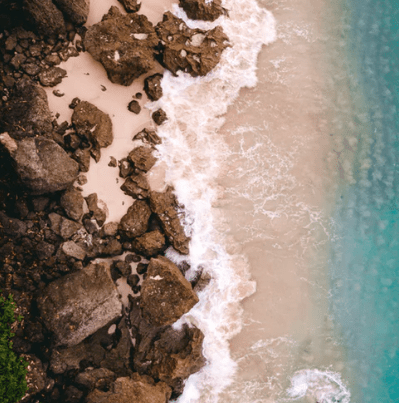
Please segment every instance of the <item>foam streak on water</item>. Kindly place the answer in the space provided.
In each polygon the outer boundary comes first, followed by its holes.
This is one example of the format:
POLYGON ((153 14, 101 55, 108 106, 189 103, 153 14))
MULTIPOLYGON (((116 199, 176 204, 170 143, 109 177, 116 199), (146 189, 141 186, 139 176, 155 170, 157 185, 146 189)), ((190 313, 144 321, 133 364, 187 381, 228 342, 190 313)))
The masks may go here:
MULTIPOLYGON (((169 121, 158 129, 164 143, 159 148, 160 164, 166 164, 166 181, 174 185, 180 203, 184 204, 186 215, 186 230, 191 237, 189 261, 194 272, 201 265, 214 279, 200 295, 200 302, 183 320, 196 325, 205 333, 204 353, 209 363, 203 370, 189 379, 183 395, 179 398, 179 402, 217 402, 219 393, 231 382, 235 369, 235 363, 230 357, 227 341, 241 329, 241 309, 238 302, 255 291, 255 284, 250 280, 245 259, 239 255, 229 254, 226 250, 226 239, 214 228, 219 228, 222 219, 213 205, 218 197, 218 189, 215 184, 220 172, 223 160, 229 152, 217 132, 224 122, 222 116, 237 97, 240 89, 245 86, 250 87, 256 84, 256 62, 261 46, 275 40, 275 23, 272 15, 267 10, 260 8, 254 0, 225 1, 224 5, 229 11, 229 18, 221 17, 215 23, 194 22, 187 19, 183 11, 176 7, 174 12, 186 21, 189 26, 209 29, 216 25, 221 25, 229 38, 232 46, 224 51, 221 62, 210 74, 202 78, 193 78, 185 74, 174 77, 166 71, 162 84, 164 96, 158 101, 148 106, 152 109, 163 108, 167 114, 169 121)), ((167 256, 176 261, 180 257, 171 252, 167 256)))

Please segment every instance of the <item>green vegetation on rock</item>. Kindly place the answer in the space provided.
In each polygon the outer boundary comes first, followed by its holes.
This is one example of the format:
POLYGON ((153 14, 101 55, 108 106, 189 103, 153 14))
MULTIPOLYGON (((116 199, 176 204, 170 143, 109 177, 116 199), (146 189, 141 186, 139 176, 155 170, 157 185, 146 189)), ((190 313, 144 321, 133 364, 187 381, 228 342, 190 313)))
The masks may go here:
POLYGON ((12 350, 12 343, 11 339, 14 335, 11 330, 11 326, 16 320, 21 321, 21 316, 15 317, 15 305, 11 294, 6 299, 0 294, 0 403, 16 403, 23 397, 27 390, 26 374, 27 370, 26 368, 28 364, 23 359, 18 357, 12 350))

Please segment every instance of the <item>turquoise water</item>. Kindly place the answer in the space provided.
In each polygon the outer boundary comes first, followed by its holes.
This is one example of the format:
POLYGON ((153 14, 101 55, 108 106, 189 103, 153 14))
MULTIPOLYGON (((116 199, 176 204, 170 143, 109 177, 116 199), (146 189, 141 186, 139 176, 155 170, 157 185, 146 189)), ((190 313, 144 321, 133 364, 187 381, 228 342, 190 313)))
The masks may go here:
POLYGON ((348 73, 357 76, 357 83, 364 95, 366 115, 362 126, 369 129, 353 133, 358 138, 358 147, 354 163, 356 184, 343 184, 334 218, 337 226, 338 241, 332 246, 330 267, 332 292, 331 311, 337 327, 340 339, 347 352, 344 372, 352 375, 348 378, 352 403, 382 403, 399 402, 399 212, 398 208, 399 174, 399 28, 399 4, 397 0, 344 0, 342 4, 345 10, 348 24, 348 57, 352 60, 355 71, 348 73))

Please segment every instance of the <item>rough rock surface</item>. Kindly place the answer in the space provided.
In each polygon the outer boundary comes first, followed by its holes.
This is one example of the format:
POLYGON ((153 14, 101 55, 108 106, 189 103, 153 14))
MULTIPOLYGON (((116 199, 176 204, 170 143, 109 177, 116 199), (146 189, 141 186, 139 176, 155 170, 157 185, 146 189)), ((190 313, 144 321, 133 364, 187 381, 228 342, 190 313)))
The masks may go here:
POLYGON ((224 34, 223 29, 219 26, 209 31, 188 28, 184 21, 168 12, 164 14, 163 21, 157 24, 156 29, 162 45, 161 54, 162 64, 175 75, 180 70, 188 73, 193 76, 203 76, 210 72, 219 62, 224 49, 228 46, 228 37, 224 34))
POLYGON ((165 234, 169 241, 176 250, 182 254, 189 254, 189 239, 185 234, 178 212, 178 206, 175 195, 173 193, 172 188, 169 187, 164 193, 154 191, 150 192, 150 209, 156 214, 160 221, 165 234))
POLYGON ((142 403, 164 403, 168 401, 171 395, 171 390, 165 383, 161 382, 155 383, 153 379, 145 375, 141 376, 135 372, 131 377, 118 378, 112 385, 110 391, 104 392, 97 389, 88 395, 87 399, 87 403, 129 403, 133 402, 142 403))
POLYGON ((152 101, 156 101, 160 99, 162 97, 163 93, 161 85, 161 83, 163 76, 163 75, 158 73, 153 75, 146 78, 144 82, 144 90, 148 98, 152 101))
POLYGON ((109 78, 111 82, 123 85, 128 86, 137 78, 150 70, 154 67, 153 48, 159 42, 153 26, 144 15, 132 14, 126 15, 122 15, 116 7, 111 7, 108 13, 103 17, 102 21, 90 27, 85 35, 84 44, 86 50, 91 54, 93 58, 101 63, 106 70, 109 78))
POLYGON ((32 80, 24 79, 17 82, 16 87, 8 103, 4 105, 0 113, 2 117, 0 124, 1 130, 9 133, 10 136, 16 139, 21 139, 28 136, 33 136, 52 132, 52 118, 48 103, 47 95, 43 88, 37 85, 32 80))
POLYGON ((83 212, 83 207, 84 199, 82 195, 79 191, 74 188, 67 190, 63 193, 60 199, 60 204, 64 209, 67 215, 73 220, 78 221, 82 218, 83 212))
POLYGON ((139 199, 148 198, 149 194, 149 185, 146 177, 142 174, 133 174, 126 179, 124 183, 121 187, 121 189, 124 193, 133 197, 134 198, 139 199))
POLYGON ((88 368, 83 372, 78 375, 75 379, 76 383, 85 387, 90 390, 97 388, 99 389, 103 389, 110 386, 111 383, 116 379, 116 375, 111 371, 105 368, 88 368))
POLYGON ((81 25, 85 23, 87 19, 89 12, 90 0, 52 0, 56 5, 64 14, 71 22, 77 25, 81 25))
POLYGON ((52 87, 57 85, 61 83, 63 78, 67 75, 67 71, 61 68, 57 67, 51 67, 50 69, 44 70, 38 75, 41 85, 47 87, 52 87))
POLYGON ((25 12, 38 32, 40 34, 44 36, 56 36, 60 34, 65 34, 65 21, 62 12, 53 4, 51 0, 23 0, 23 7, 25 12))
POLYGON ((56 213, 50 213, 49 216, 51 229, 58 235, 59 235, 65 240, 70 238, 78 231, 82 228, 82 225, 74 221, 68 219, 56 213))
POLYGON ((144 318, 154 325, 159 326, 169 325, 173 323, 186 313, 199 301, 189 282, 185 278, 180 271, 177 266, 165 257, 160 256, 156 258, 152 258, 148 267, 147 275, 142 284, 141 299, 141 306, 144 318))
POLYGON ((129 208, 126 214, 122 218, 119 225, 119 230, 125 235, 130 238, 132 238, 140 236, 146 232, 148 228, 149 219, 151 214, 151 211, 146 201, 137 200, 129 208))
POLYGON ((38 305, 47 328, 56 334, 58 344, 72 346, 77 344, 111 321, 121 315, 122 305, 116 288, 111 278, 108 265, 104 263, 91 264, 82 270, 65 276, 53 282, 43 291, 43 295, 38 299, 38 305))
POLYGON ((48 193, 66 189, 74 182, 78 175, 78 165, 76 161, 72 160, 62 148, 52 140, 42 136, 26 138, 19 141, 12 140, 7 134, 3 133, 0 137, 0 142, 5 145, 14 163, 16 172, 22 183, 31 193, 36 195, 48 193))
POLYGON ((41 391, 45 388, 47 379, 46 372, 43 367, 41 360, 32 354, 23 354, 22 356, 29 364, 26 379, 28 388, 27 395, 33 395, 41 391))
POLYGON ((110 117, 92 104, 82 100, 74 109, 72 117, 72 122, 77 132, 80 136, 84 136, 93 143, 96 148, 108 147, 112 143, 113 139, 112 123, 110 117))
POLYGON ((164 123, 167 119, 167 117, 166 112, 162 109, 161 108, 153 112, 152 117, 152 118, 156 124, 156 125, 160 125, 164 123))
POLYGON ((148 232, 137 238, 133 242, 133 247, 135 251, 147 257, 155 256, 161 253, 165 248, 165 238, 163 234, 158 230, 153 230, 155 231, 148 232))
POLYGON ((144 172, 149 171, 155 164, 157 160, 152 154, 153 150, 151 148, 144 146, 140 146, 131 151, 128 156, 128 160, 132 163, 134 167, 144 172))
POLYGON ((133 140, 140 140, 146 143, 153 145, 157 145, 162 143, 162 141, 155 131, 147 129, 143 129, 142 131, 136 134, 133 138, 133 140))
POLYGON ((141 5, 142 4, 137 1, 139 0, 119 0, 119 1, 124 7, 127 12, 131 13, 138 12, 140 9, 141 5))
POLYGON ((221 6, 222 0, 214 0, 210 1, 202 0, 179 0, 179 6, 185 11, 187 15, 190 19, 197 20, 214 21, 222 15, 227 15, 227 10, 221 6))

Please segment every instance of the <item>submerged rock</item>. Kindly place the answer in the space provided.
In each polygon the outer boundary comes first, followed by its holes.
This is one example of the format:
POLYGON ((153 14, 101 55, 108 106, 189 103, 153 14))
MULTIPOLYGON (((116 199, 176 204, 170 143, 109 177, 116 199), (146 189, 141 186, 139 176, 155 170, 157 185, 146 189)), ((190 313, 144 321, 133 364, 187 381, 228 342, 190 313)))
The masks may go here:
POLYGON ((13 160, 16 172, 24 186, 28 189, 30 193, 38 195, 58 191, 68 188, 76 179, 78 175, 78 165, 76 161, 72 160, 64 150, 55 142, 42 136, 27 138, 18 141, 11 139, 5 132, 0 137, 0 142, 5 146, 13 160))
POLYGON ((150 208, 157 216, 160 221, 165 234, 169 241, 176 250, 182 254, 189 254, 189 239, 185 233, 179 217, 177 201, 172 189, 170 187, 164 192, 156 192, 154 191, 150 192, 150 208))
POLYGON ((179 6, 185 11, 187 15, 190 19, 197 20, 214 21, 222 15, 227 15, 227 10, 221 6, 222 0, 214 0, 210 1, 204 0, 179 0, 179 6))
POLYGON ((145 375, 141 376, 137 373, 133 373, 129 379, 128 377, 118 378, 111 386, 110 391, 104 392, 97 389, 88 395, 86 402, 89 403, 129 403, 133 402, 142 403, 164 403, 168 401, 171 395, 171 389, 163 382, 156 383, 151 377, 145 375))
POLYGON ((108 264, 104 263, 91 264, 81 271, 69 274, 53 282, 43 291, 43 295, 38 299, 38 305, 47 328, 55 334, 57 343, 61 345, 74 346, 105 325, 121 315, 122 306, 118 292, 111 278, 108 264))
POLYGON ((83 25, 87 20, 89 12, 89 6, 90 0, 52 0, 56 5, 64 14, 71 22, 77 25, 83 25))
POLYGON ((190 283, 184 277, 176 265, 166 258, 161 256, 156 258, 152 258, 148 267, 147 275, 142 284, 141 299, 141 308, 143 313, 143 317, 155 326, 163 326, 172 324, 191 309, 199 300, 192 288, 190 283))
POLYGON ((146 78, 144 82, 144 90, 148 98, 152 101, 156 101, 160 99, 162 97, 163 93, 161 85, 161 83, 163 76, 163 75, 158 73, 153 75, 146 78))
POLYGON ((209 31, 197 29, 190 29, 182 19, 178 18, 168 11, 164 14, 163 21, 157 24, 156 29, 158 35, 161 41, 161 52, 160 54, 163 65, 174 74, 181 70, 188 73, 194 77, 199 76, 203 76, 210 72, 219 62, 224 49, 229 46, 228 37, 224 34, 223 29, 219 26, 209 31))
POLYGON ((154 67, 153 47, 157 45, 158 39, 153 26, 149 20, 143 15, 134 14, 122 15, 116 7, 111 7, 108 14, 104 15, 102 21, 89 27, 84 40, 85 49, 91 54, 93 58, 101 63, 106 70, 109 78, 111 82, 123 85, 128 86, 137 78, 150 70, 154 67))

